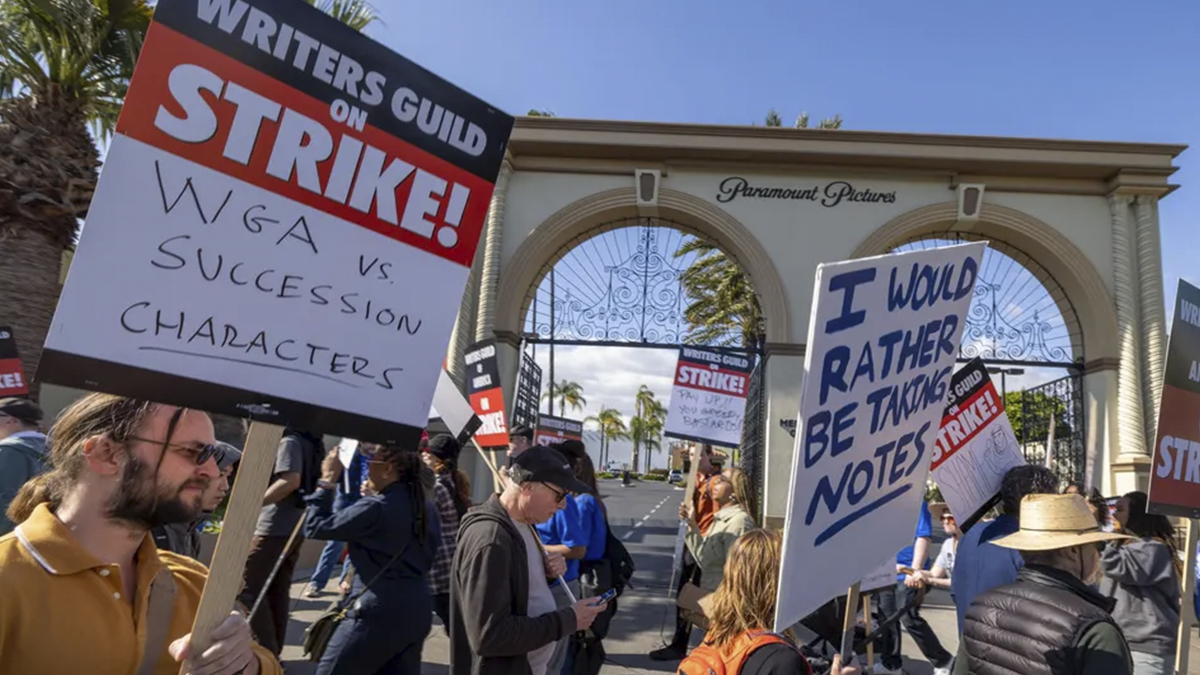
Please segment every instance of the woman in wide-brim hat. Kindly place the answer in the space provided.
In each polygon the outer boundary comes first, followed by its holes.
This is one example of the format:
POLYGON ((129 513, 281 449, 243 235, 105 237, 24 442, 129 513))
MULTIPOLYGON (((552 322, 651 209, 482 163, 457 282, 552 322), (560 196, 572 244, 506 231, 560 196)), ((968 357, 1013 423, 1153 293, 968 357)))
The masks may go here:
POLYGON ((1100 543, 1130 538, 1124 535, 1102 531, 1082 496, 1037 494, 1025 497, 1021 502, 1020 531, 993 541, 994 545, 1020 551, 1025 563, 1015 583, 995 588, 977 596, 967 610, 954 675, 1004 673, 1063 675, 1132 675, 1132 662, 1127 642, 1111 615, 1113 602, 1090 587, 1100 571, 1100 543))

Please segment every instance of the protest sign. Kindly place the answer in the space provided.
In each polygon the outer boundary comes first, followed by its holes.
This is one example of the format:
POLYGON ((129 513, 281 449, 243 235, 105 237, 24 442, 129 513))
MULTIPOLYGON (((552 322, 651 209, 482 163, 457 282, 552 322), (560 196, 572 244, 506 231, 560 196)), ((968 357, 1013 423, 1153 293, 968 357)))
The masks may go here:
POLYGON ((26 396, 29 392, 28 385, 19 356, 13 332, 10 328, 0 326, 0 398, 14 396, 26 396))
POLYGON ((862 577, 860 581, 860 592, 865 593, 892 587, 896 584, 897 572, 895 555, 892 555, 881 565, 862 577))
POLYGON ((1193 519, 1200 517, 1200 289, 1180 279, 1178 287, 1175 310, 1169 337, 1156 437, 1155 454, 1148 492, 1150 512, 1193 519))
POLYGON ((424 424, 511 127, 512 118, 305 3, 288 0, 162 0, 157 4, 48 338, 38 376, 48 382, 157 400, 279 424, 300 423, 325 433, 376 441, 415 441, 424 424))
POLYGON ((528 354, 522 353, 519 369, 511 422, 513 426, 521 425, 531 428, 535 427, 537 422, 542 378, 542 371, 540 367, 528 354))
POLYGON ((548 445, 554 443, 560 443, 566 440, 582 441, 583 423, 580 421, 563 418, 541 415, 538 419, 538 424, 535 431, 534 445, 548 445))
POLYGON ((775 630, 785 629, 858 582, 882 561, 912 542, 912 524, 921 503, 931 455, 960 342, 964 318, 971 299, 985 245, 979 242, 818 266, 808 336, 781 567, 780 580, 807 579, 803 584, 780 581, 775 630))
POLYGON ((680 349, 667 419, 663 431, 664 436, 731 447, 736 447, 740 442, 750 376, 753 369, 753 360, 747 356, 714 350, 686 347, 680 349))
POLYGON ((483 447, 499 447, 509 444, 508 428, 494 340, 484 340, 473 345, 467 349, 464 356, 466 364, 466 387, 470 404, 482 423, 475 435, 477 442, 483 447))
POLYGON ((990 506, 991 501, 999 492, 1003 477, 1008 470, 1026 463, 1005 410, 1005 402, 990 379, 983 361, 977 357, 955 373, 951 380, 940 430, 932 449, 931 466, 932 475, 957 523, 964 524, 990 506))
POLYGON ((465 399, 447 372, 443 369, 440 373, 430 413, 430 434, 434 433, 433 428, 439 425, 444 426, 449 434, 456 437, 462 443, 480 427, 481 421, 466 398, 465 399))

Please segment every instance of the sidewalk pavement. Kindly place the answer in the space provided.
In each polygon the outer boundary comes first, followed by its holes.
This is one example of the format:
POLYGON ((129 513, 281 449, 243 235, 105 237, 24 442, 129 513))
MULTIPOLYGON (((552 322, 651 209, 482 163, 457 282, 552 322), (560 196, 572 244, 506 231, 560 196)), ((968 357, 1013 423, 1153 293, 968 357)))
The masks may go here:
MULTIPOLYGON (((673 603, 667 600, 665 588, 633 588, 621 598, 619 611, 614 619, 609 637, 604 642, 607 658, 600 675, 644 675, 676 672, 677 662, 652 662, 646 654, 663 645, 673 627, 673 603)), ((289 624, 287 643, 281 655, 287 675, 313 675, 317 665, 305 660, 301 647, 304 629, 336 600, 336 593, 326 592, 320 599, 310 600, 302 597, 309 576, 307 571, 296 576, 291 591, 293 607, 289 624)), ((438 619, 433 617, 434 626, 424 644, 422 675, 447 675, 449 671, 449 642, 438 619)), ((943 646, 953 653, 957 648, 955 613, 947 597, 943 605, 935 599, 924 607, 922 613, 942 640, 943 646)), ((933 669, 920 654, 911 639, 906 636, 902 640, 907 675, 932 675, 933 669)), ((703 637, 698 630, 693 632, 692 644, 696 646, 703 637)), ((334 585, 332 581, 327 589, 332 592, 334 585)))

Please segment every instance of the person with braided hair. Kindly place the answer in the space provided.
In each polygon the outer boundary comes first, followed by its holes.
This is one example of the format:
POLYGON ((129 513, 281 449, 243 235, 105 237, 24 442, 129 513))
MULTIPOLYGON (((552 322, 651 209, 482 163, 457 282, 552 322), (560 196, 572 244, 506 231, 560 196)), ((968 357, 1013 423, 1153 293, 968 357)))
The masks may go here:
POLYGON ((428 472, 416 448, 404 448, 397 445, 361 444, 360 449, 367 459, 369 495, 340 511, 333 512, 333 498, 343 467, 336 456, 326 457, 316 492, 309 498, 305 532, 307 538, 346 541, 351 562, 357 573, 351 597, 357 596, 345 620, 338 625, 318 665, 316 675, 419 675, 421 667, 421 649, 432 625, 433 601, 425 578, 432 567, 440 537, 438 518, 422 480, 428 472))

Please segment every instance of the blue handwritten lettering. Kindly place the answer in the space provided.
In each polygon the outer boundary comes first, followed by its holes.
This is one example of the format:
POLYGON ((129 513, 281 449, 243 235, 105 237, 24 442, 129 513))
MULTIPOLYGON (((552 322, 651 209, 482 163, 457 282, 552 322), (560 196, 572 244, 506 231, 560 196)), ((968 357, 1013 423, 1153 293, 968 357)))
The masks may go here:
POLYGON ((832 334, 861 324, 865 320, 866 310, 852 311, 854 294, 856 286, 874 281, 877 271, 874 267, 844 273, 831 277, 828 287, 830 291, 843 291, 843 303, 840 315, 826 322, 825 334, 832 334))

